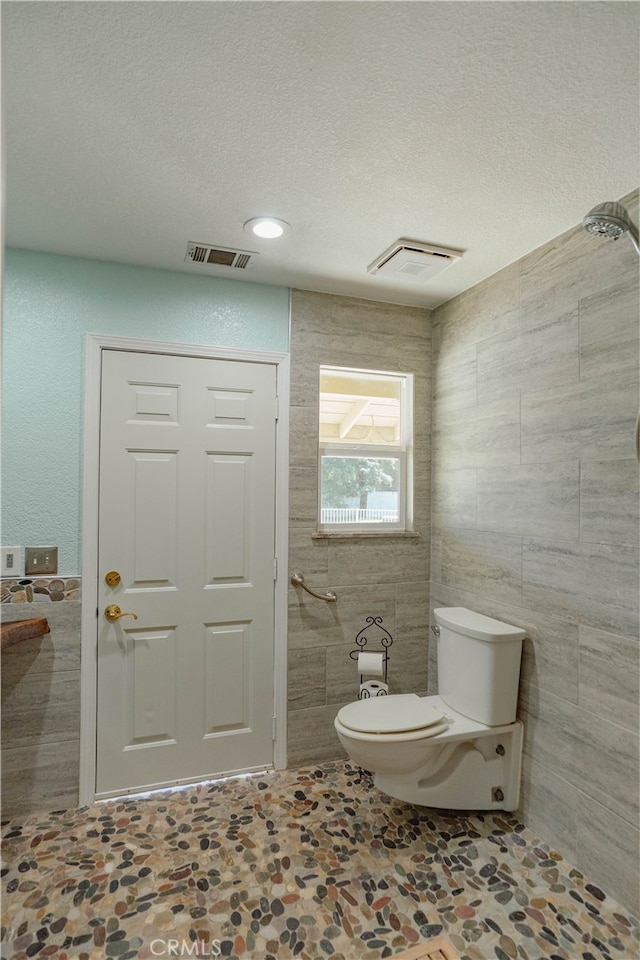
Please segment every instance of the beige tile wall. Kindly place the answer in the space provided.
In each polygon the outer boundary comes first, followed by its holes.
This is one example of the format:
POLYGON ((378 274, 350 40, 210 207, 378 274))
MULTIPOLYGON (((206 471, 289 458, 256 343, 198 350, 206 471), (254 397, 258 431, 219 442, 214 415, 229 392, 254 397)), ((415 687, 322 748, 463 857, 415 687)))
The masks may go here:
POLYGON ((2 815, 19 819, 23 815, 77 806, 78 800, 80 703, 80 601, 2 604, 2 622, 47 617, 50 634, 17 643, 2 652, 2 815))
MULTIPOLYGON (((522 810, 524 821, 632 910, 638 910, 638 658, 638 472, 633 439, 638 403, 638 258, 628 240, 600 241, 576 227, 433 312, 433 490, 431 584, 431 606, 460 604, 525 628, 527 632, 521 682, 520 714, 526 726, 522 810)), ((622 200, 638 222, 638 192, 622 200)), ((429 663, 435 668, 433 644, 429 663)))
POLYGON ((289 744, 288 761, 290 766, 343 755, 332 723, 340 706, 358 697, 357 665, 349 657, 357 632, 365 626, 367 616, 379 616, 395 640, 389 651, 389 680, 391 692, 427 692, 427 658, 430 498, 430 446, 431 344, 429 314, 426 310, 295 290, 292 294, 291 348, 290 527, 289 572, 300 571, 313 588, 336 590, 339 603, 329 606, 290 586, 288 649, 289 744), (390 536, 350 539, 316 539, 318 377, 320 364, 415 373, 415 538, 390 536))

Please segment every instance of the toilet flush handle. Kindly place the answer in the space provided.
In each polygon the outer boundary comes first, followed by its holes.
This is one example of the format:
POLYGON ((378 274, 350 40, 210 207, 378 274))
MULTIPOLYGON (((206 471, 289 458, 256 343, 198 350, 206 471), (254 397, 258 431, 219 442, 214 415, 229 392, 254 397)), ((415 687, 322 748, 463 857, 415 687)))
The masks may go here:
POLYGON ((436 637, 440 636, 440 629, 439 625, 431 625, 431 629, 433 633, 436 637))

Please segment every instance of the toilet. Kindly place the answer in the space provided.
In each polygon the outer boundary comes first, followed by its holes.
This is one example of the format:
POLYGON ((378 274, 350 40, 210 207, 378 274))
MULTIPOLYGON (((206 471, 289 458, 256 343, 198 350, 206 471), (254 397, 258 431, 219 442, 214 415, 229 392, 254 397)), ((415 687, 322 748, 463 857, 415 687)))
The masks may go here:
POLYGON ((488 809, 517 810, 519 799, 523 727, 516 714, 523 630, 460 607, 434 609, 438 649, 438 695, 423 697, 413 694, 396 694, 353 702, 341 708, 333 722, 339 738, 352 761, 373 774, 375 786, 392 797, 414 804, 449 809, 481 810, 488 809))

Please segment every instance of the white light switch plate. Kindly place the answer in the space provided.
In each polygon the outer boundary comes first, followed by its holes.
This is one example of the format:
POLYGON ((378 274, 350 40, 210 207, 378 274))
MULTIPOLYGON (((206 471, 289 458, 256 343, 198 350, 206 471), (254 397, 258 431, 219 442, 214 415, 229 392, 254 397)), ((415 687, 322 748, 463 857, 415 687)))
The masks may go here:
POLYGON ((12 547, 0 547, 1 557, 1 575, 4 577, 14 576, 19 577, 23 577, 23 554, 22 547, 18 546, 12 547))

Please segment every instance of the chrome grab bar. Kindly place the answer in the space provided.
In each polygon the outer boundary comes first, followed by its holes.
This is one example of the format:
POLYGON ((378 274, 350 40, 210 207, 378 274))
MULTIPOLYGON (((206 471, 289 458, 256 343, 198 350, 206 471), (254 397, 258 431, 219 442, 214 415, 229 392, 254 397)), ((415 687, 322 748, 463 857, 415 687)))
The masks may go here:
POLYGON ((328 603, 332 603, 337 601, 337 595, 333 592, 330 591, 325 594, 321 594, 314 591, 305 584, 303 573, 293 573, 291 576, 290 581, 293 586, 300 586, 309 594, 313 597, 324 601, 328 603))

